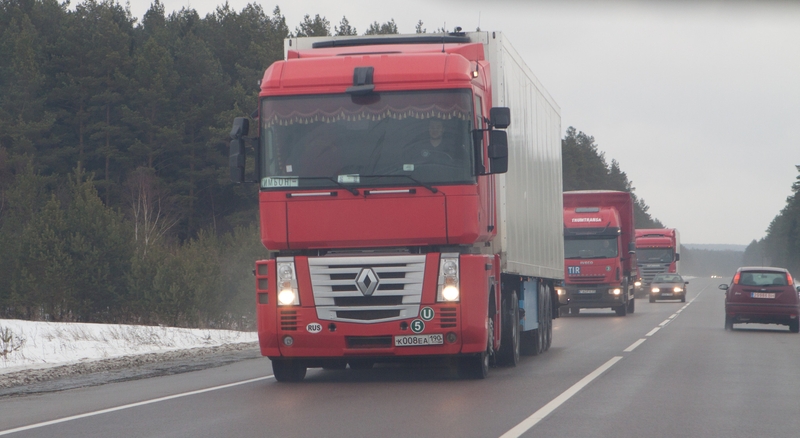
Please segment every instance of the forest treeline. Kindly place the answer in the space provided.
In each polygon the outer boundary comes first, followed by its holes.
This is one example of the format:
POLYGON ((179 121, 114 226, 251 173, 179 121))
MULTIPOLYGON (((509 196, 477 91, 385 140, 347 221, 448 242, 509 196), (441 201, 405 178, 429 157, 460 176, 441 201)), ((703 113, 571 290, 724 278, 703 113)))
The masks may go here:
MULTIPOLYGON (((744 257, 744 264, 754 266, 774 266, 786 268, 796 277, 800 275, 800 175, 799 173, 791 187, 791 195, 787 197, 786 205, 771 222, 766 231, 766 236, 761 239, 752 241, 745 250, 744 257)), ((800 173, 800 166, 797 171, 800 173)))
MULTIPOLYGON (((358 35, 344 16, 333 28, 325 17, 308 15, 292 30, 277 6, 270 15, 253 3, 236 12, 225 4, 203 18, 190 8, 168 14, 157 0, 138 23, 118 2, 89 0, 71 7, 53 0, 0 0, 0 317, 65 321, 165 324, 176 326, 252 328, 254 312, 253 261, 268 256, 259 239, 256 185, 234 185, 229 182, 227 139, 233 117, 250 114, 257 106, 258 81, 269 64, 283 57, 283 39, 290 35, 358 35)), ((570 127, 562 143, 564 162, 564 189, 611 189, 635 191, 615 159, 609 164, 591 137, 570 127)), ((662 226, 647 213, 647 205, 637 197, 637 226, 662 226)), ((398 33, 396 22, 370 24, 363 34, 398 33)), ((420 20, 415 31, 427 32, 420 20)))

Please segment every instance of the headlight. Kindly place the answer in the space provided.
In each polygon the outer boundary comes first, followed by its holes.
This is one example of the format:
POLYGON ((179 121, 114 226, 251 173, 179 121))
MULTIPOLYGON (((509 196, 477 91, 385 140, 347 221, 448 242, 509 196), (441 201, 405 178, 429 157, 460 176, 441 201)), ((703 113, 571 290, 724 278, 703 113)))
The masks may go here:
POLYGON ((459 265, 459 258, 458 254, 447 253, 449 254, 441 254, 438 280, 437 297, 437 302, 458 302, 460 298, 459 265))
POLYGON ((557 295, 562 296, 566 294, 566 289, 559 287, 554 288, 556 289, 557 295))
POLYGON ((652 293, 659 293, 660 291, 660 289, 656 287, 653 287, 651 290, 652 293))
POLYGON ((635 281, 634 284, 636 287, 640 287, 642 285, 641 281, 635 281))
POLYGON ((609 293, 615 295, 620 295, 622 291, 621 290, 620 288, 609 289, 609 293))
POLYGON ((294 305, 300 305, 297 287, 296 273, 293 259, 289 257, 279 259, 277 266, 278 278, 277 284, 278 288, 278 304, 283 306, 294 305))
POLYGON ((684 290, 680 287, 674 287, 673 292, 681 292, 684 290))

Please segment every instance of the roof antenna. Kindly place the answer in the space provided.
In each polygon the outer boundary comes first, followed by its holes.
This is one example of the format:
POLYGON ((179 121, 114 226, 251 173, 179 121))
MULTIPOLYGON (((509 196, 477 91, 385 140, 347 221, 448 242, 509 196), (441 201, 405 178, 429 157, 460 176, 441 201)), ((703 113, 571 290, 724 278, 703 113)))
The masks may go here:
POLYGON ((446 22, 445 20, 442 30, 443 30, 442 37, 442 53, 445 53, 445 36, 447 33, 446 26, 446 22))

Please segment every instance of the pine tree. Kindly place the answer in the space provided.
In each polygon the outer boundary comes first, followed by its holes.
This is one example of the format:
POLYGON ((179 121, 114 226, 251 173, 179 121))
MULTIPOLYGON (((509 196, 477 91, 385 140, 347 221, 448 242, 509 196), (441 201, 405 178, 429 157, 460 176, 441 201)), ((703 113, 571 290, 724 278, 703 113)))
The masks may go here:
POLYGON ((330 36, 330 22, 325 17, 321 17, 318 13, 312 20, 308 14, 306 14, 303 20, 295 31, 295 36, 300 37, 330 36))
POLYGON ((376 21, 371 24, 365 33, 365 35, 376 35, 395 34, 399 34, 398 28, 393 18, 386 23, 380 24, 376 21))
POLYGON ((351 26, 351 25, 344 15, 339 25, 335 27, 335 36, 354 36, 358 34, 356 28, 351 26))

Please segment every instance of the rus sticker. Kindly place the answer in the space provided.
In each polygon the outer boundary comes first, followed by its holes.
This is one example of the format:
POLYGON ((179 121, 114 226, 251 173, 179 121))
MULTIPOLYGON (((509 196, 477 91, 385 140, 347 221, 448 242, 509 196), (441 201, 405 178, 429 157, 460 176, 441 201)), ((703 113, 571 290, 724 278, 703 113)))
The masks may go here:
POLYGON ((320 333, 322 330, 322 325, 319 323, 309 323, 306 328, 309 333, 320 333))

